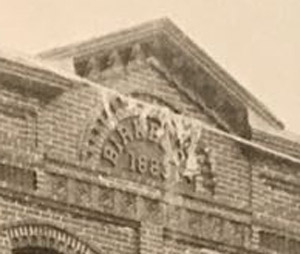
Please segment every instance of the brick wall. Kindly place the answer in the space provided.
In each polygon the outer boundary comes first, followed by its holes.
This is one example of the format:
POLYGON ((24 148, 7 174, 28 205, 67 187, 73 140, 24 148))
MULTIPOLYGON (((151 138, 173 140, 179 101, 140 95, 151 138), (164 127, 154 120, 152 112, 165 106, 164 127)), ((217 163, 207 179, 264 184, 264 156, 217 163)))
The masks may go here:
POLYGON ((53 152, 58 154, 62 154, 62 156, 69 157, 76 159, 77 151, 82 134, 83 136, 84 129, 89 121, 93 110, 97 110, 97 105, 99 105, 95 96, 96 92, 95 89, 87 88, 81 89, 73 89, 63 95, 43 108, 39 118, 39 131, 38 135, 39 139, 38 143, 45 153, 53 152))
MULTIPOLYGON (((7 232, 7 228, 14 227, 19 223, 39 224, 57 228, 67 233, 56 233, 73 236, 92 248, 90 252, 113 253, 121 252, 146 254, 150 253, 202 253, 204 247, 227 253, 253 251, 261 245, 268 250, 268 245, 262 241, 270 241, 270 237, 262 237, 262 232, 275 232, 280 237, 282 232, 295 242, 298 238, 299 204, 298 165, 259 153, 250 153, 245 147, 229 138, 204 128, 201 123, 195 121, 194 131, 201 132, 201 140, 203 147, 208 150, 211 174, 215 184, 213 192, 206 192, 203 186, 203 177, 197 176, 197 189, 189 188, 188 184, 172 189, 168 183, 160 184, 150 184, 139 181, 142 177, 127 178, 120 174, 113 174, 100 163, 99 156, 92 164, 81 159, 81 150, 88 144, 87 133, 102 113, 110 97, 105 89, 82 85, 67 90, 46 105, 11 91, 2 90, 0 100, 3 105, 15 105, 16 109, 12 114, 7 108, 0 115, 3 122, 0 131, 7 142, 2 144, 0 160, 1 167, 0 182, 1 193, 0 206, 0 247, 9 254, 14 243, 7 232), (21 189, 14 184, 22 185, 26 176, 30 185, 21 189), (16 179, 10 176, 12 171, 17 175, 16 179), (295 226, 288 227, 292 220, 295 226)), ((214 122, 162 79, 151 68, 133 69, 125 76, 116 76, 103 81, 106 86, 137 97, 142 100, 159 105, 165 103, 170 108, 214 126, 214 122), (156 91, 160 98, 147 97, 151 91, 156 91)), ((134 102, 123 98, 129 105, 134 102)), ((60 248, 68 248, 65 244, 60 248)))
MULTIPOLYGON (((11 188, 15 194, 8 194, 1 199, 0 212, 1 225, 6 227, 17 222, 24 223, 32 221, 36 223, 48 223, 73 234, 84 242, 107 253, 125 252, 130 253, 146 253, 150 252, 163 253, 164 249, 163 228, 157 225, 157 221, 166 221, 166 212, 164 202, 174 202, 165 196, 155 197, 148 199, 138 197, 136 207, 138 214, 131 214, 131 206, 127 207, 131 200, 131 194, 123 201, 123 195, 134 190, 143 192, 151 196, 158 190, 123 179, 110 179, 123 191, 111 189, 110 193, 115 193, 113 204, 116 210, 112 211, 105 198, 107 193, 103 190, 103 186, 95 192, 95 186, 90 183, 97 180, 97 172, 88 165, 81 164, 79 156, 79 149, 82 144, 86 129, 99 113, 103 107, 102 101, 104 92, 98 91, 94 88, 83 87, 69 90, 49 103, 38 109, 36 150, 31 152, 38 154, 37 162, 31 161, 25 163, 22 158, 17 163, 20 170, 25 167, 36 172, 37 189, 33 188, 25 192, 26 200, 40 198, 54 201, 56 209, 52 205, 47 207, 47 201, 43 201, 43 207, 36 205, 42 201, 23 202, 21 197, 17 198, 19 190, 10 185, 0 184, 3 189, 11 188), (104 222, 100 219, 92 220, 73 214, 71 210, 62 211, 56 207, 64 207, 63 203, 68 207, 74 207, 74 212, 78 209, 86 209, 89 203, 89 209, 95 209, 99 213, 121 217, 126 217, 125 209, 129 208, 129 219, 136 219, 144 221, 139 227, 126 226, 126 223, 121 226, 116 225, 112 222, 104 222), (53 163, 43 158, 48 156, 57 155, 57 161, 53 163), (95 202, 95 195, 103 195, 100 193, 105 193, 101 200, 105 203, 95 202), (77 180, 66 181, 72 174, 77 180), (86 178, 80 176, 81 172, 85 172, 86 178), (164 200, 161 205, 156 198, 164 200)), ((248 178, 248 169, 247 162, 240 162, 245 159, 237 145, 230 141, 214 134, 203 131, 203 142, 212 150, 213 170, 217 184, 215 196, 202 196, 203 200, 217 202, 221 207, 226 204, 230 207, 245 209, 249 202, 249 196, 247 192, 248 178), (236 161, 236 167, 231 166, 232 161, 236 161), (231 160, 226 160, 227 156, 232 156, 231 160)), ((1 242, 3 249, 9 249, 10 240, 6 234, 1 233, 1 242)), ((197 199, 190 203, 190 209, 197 209, 199 195, 190 198, 197 199)), ((177 204, 183 207, 187 201, 177 204)), ((13 161, 7 162, 2 162, 9 164, 13 161)))
POLYGON ((213 171, 216 177, 216 189, 215 198, 219 198, 226 203, 236 207, 247 209, 250 207, 251 199, 250 201, 251 184, 250 180, 251 174, 251 162, 245 153, 243 153, 242 147, 237 143, 223 136, 211 132, 207 130, 204 130, 202 136, 205 143, 211 151, 213 164, 213 171))
MULTIPOLYGON (((108 78, 99 81, 101 84, 125 94, 145 100, 151 103, 156 103, 155 96, 163 101, 174 111, 191 117, 196 118, 211 124, 214 124, 214 121, 204 113, 188 98, 183 94, 182 94, 171 84, 162 77, 160 76, 158 72, 154 70, 147 64, 135 67, 127 67, 126 72, 122 72, 109 74, 108 78), (142 95, 152 95, 152 101, 148 96, 148 100, 142 95)), ((163 106, 161 102, 159 106, 163 106)), ((103 75, 105 76, 105 72, 103 75)))
POLYGON ((36 144, 36 127, 37 111, 38 105, 37 101, 28 97, 23 96, 16 92, 7 90, 5 89, 1 89, 0 96, 0 120, 1 124, 0 133, 0 139, 2 144, 25 149, 33 149, 36 144))
POLYGON ((291 221, 295 224, 300 222, 299 214, 300 210, 299 201, 300 201, 299 190, 299 173, 298 175, 299 166, 284 160, 265 155, 265 157, 259 156, 254 160, 253 167, 253 210, 256 212, 271 216, 272 217, 277 217, 281 220, 291 221))

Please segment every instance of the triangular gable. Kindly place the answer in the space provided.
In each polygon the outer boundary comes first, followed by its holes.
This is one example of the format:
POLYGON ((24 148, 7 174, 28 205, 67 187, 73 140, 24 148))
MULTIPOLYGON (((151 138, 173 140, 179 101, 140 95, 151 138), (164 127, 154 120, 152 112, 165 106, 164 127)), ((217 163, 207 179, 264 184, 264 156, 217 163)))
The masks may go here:
POLYGON ((258 116, 275 129, 284 129, 283 124, 256 99, 242 87, 229 75, 179 30, 172 22, 167 19, 162 19, 157 21, 152 22, 127 30, 96 39, 44 52, 39 55, 40 58, 55 61, 64 61, 68 59, 72 61, 75 68, 76 73, 81 76, 86 76, 90 71, 89 67, 93 65, 93 61, 97 61, 97 66, 101 72, 112 67, 115 69, 121 68, 131 60, 132 55, 137 54, 134 58, 141 57, 139 50, 146 56, 147 62, 167 79, 175 85, 179 90, 187 95, 191 100, 216 118, 223 128, 243 137, 251 138, 251 129, 248 117, 248 110, 255 112, 258 116))

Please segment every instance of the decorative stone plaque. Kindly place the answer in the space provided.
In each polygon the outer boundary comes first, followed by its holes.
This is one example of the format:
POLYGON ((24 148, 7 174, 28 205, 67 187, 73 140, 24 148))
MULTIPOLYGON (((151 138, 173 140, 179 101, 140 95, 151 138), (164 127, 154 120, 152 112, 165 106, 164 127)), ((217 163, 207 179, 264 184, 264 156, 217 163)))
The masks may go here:
POLYGON ((101 168, 108 168, 110 173, 117 176, 135 181, 157 185, 165 184, 166 187, 171 188, 175 186, 185 187, 194 190, 196 178, 200 176, 203 187, 213 193, 214 183, 209 154, 206 148, 202 143, 200 138, 201 134, 201 130, 200 126, 193 126, 192 123, 184 122, 183 118, 177 119, 170 116, 169 112, 160 108, 147 106, 138 102, 127 101, 123 98, 119 97, 113 97, 108 100, 103 98, 103 107, 101 113, 92 123, 87 129, 80 155, 82 160, 89 161, 94 161, 101 168))
POLYGON ((161 127, 161 123, 156 119, 146 118, 146 129, 142 125, 141 120, 137 117, 130 117, 119 122, 116 128, 112 131, 108 135, 101 150, 101 165, 110 166, 119 170, 121 170, 121 174, 139 175, 143 178, 151 178, 159 181, 163 180, 168 176, 164 165, 164 160, 165 152, 158 138, 157 133, 161 127))

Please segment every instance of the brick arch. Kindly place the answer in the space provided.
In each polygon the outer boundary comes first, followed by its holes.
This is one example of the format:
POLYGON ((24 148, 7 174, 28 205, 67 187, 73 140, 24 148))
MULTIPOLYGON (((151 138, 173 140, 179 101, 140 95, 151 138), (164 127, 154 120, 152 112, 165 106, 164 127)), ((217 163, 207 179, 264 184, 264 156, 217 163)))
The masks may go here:
POLYGON ((10 245, 11 250, 14 251, 29 248, 37 248, 53 250, 54 252, 68 254, 100 254, 100 252, 93 249, 87 244, 83 242, 75 236, 68 232, 57 227, 52 225, 44 224, 30 223, 32 224, 25 224, 13 225, 4 229, 5 232, 8 238, 10 245))
POLYGON ((27 247, 19 249, 14 249, 12 254, 62 254, 64 253, 60 253, 55 250, 47 248, 33 247, 27 247))

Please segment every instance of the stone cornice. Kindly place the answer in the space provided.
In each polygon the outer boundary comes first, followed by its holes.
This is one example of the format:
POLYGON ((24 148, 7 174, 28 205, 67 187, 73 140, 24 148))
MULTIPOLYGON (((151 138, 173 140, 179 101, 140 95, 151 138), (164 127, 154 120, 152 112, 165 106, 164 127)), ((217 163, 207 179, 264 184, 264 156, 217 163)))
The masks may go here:
POLYGON ((213 76, 227 90, 236 98, 244 103, 245 103, 260 115, 276 129, 283 129, 284 127, 282 123, 261 103, 253 96, 236 82, 225 70, 218 65, 202 50, 194 43, 178 28, 168 19, 161 19, 155 21, 143 24, 139 26, 116 33, 82 42, 59 48, 42 52, 39 56, 40 58, 52 60, 66 58, 70 57, 75 58, 81 57, 85 55, 91 55, 96 53, 94 52, 103 52, 115 48, 119 48, 134 43, 138 43, 164 35, 185 54, 197 64, 203 68, 213 76))
POLYGON ((187 36, 176 26, 169 20, 167 18, 165 27, 164 31, 169 37, 175 43, 184 51, 188 53, 190 57, 194 58, 198 62, 217 78, 224 87, 230 88, 230 92, 243 102, 245 102, 257 112, 268 122, 277 129, 283 129, 284 127, 283 123, 267 109, 267 107, 259 101, 250 93, 242 86, 229 74, 206 53, 203 49, 201 49, 187 36))
POLYGON ((37 99, 43 103, 47 103, 57 96, 61 94, 65 91, 73 87, 84 86, 85 81, 79 78, 81 77, 64 72, 42 62, 37 59, 18 55, 16 56, 0 52, 0 62, 1 88, 7 89, 37 99))
POLYGON ((160 33, 164 26, 165 19, 159 19, 159 20, 148 22, 138 26, 120 31, 96 38, 86 40, 57 48, 47 50, 40 52, 37 56, 42 59, 48 60, 53 59, 80 57, 86 55, 93 54, 97 50, 101 49, 102 51, 110 50, 121 45, 123 46, 132 44, 133 42, 142 40, 146 37, 154 37, 160 33))
POLYGON ((276 134, 276 133, 261 131, 263 130, 253 129, 253 141, 264 145, 280 152, 283 152, 292 156, 300 159, 300 138, 294 134, 291 135, 284 132, 276 134))
POLYGON ((29 61, 28 64, 20 62, 14 59, 6 58, 0 56, 0 62, 1 72, 13 76, 18 76, 21 78, 28 79, 34 82, 41 83, 45 83, 51 86, 55 87, 61 85, 61 88, 71 87, 72 86, 71 82, 73 82, 67 78, 63 77, 56 73, 47 66, 42 66, 31 64, 29 61))

